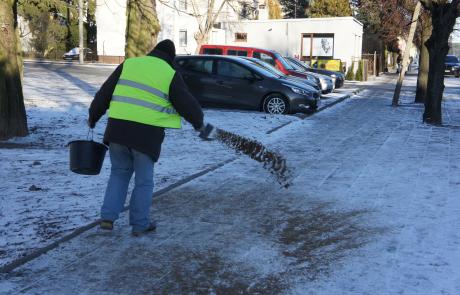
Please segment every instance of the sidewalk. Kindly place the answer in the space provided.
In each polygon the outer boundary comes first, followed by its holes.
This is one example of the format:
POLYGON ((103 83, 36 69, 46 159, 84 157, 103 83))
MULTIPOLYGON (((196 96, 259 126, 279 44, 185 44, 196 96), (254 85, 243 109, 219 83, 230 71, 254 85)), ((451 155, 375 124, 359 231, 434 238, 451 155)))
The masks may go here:
POLYGON ((457 294, 460 289, 460 201, 457 194, 460 189, 460 104, 457 79, 447 81, 447 98, 444 103, 446 127, 432 127, 421 123, 422 106, 410 104, 412 99, 404 91, 402 107, 392 108, 391 103, 393 85, 378 86, 317 115, 295 122, 260 140, 283 153, 296 176, 293 186, 287 190, 280 188, 258 164, 244 157, 155 199, 151 214, 159 223, 158 232, 139 238, 131 237, 124 215, 112 233, 93 229, 1 278, 0 290, 7 294, 400 294, 457 294))
MULTIPOLYGON (((46 248, 95 221, 98 217, 110 167, 108 154, 100 175, 96 176, 85 176, 73 174, 69 169, 67 143, 73 140, 88 138, 88 128, 86 124, 88 108, 94 94, 112 71, 105 69, 84 69, 52 64, 43 65, 27 64, 25 68, 24 91, 30 135, 24 138, 18 138, 5 142, 0 142, 0 223, 0 274, 5 266, 10 270, 12 264, 17 265, 46 248)), ((184 124, 183 130, 168 130, 159 162, 155 166, 155 190, 156 194, 213 170, 236 158, 235 153, 216 142, 202 142, 189 124, 184 124)), ((253 111, 204 109, 206 121, 227 130, 249 137, 263 137, 283 126, 301 120, 295 116, 271 115, 253 111)), ((348 97, 352 91, 329 95, 322 108, 348 97)), ((94 140, 101 142, 106 123, 105 115, 97 125, 94 134, 94 140)))

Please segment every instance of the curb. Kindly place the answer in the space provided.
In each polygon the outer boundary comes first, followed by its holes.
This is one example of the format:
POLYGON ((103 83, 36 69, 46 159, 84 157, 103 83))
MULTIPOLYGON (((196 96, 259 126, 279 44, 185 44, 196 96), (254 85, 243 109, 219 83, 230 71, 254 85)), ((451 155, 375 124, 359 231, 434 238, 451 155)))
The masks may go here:
MULTIPOLYGON (((99 224, 100 220, 99 219, 84 226, 78 228, 69 234, 52 243, 33 252, 21 258, 15 260, 1 267, 0 268, 0 274, 4 273, 8 273, 21 266, 56 248, 61 244, 68 241, 89 230, 95 227, 99 224)), ((192 181, 195 179, 214 171, 236 160, 238 155, 199 172, 186 177, 164 188, 154 192, 155 198, 157 199, 166 193, 182 185, 192 181)), ((332 103, 320 108, 314 113, 301 117, 302 120, 312 115, 316 114, 337 104, 359 93, 362 89, 357 89, 351 93, 343 96, 332 103)), ((291 121, 273 128, 265 133, 270 134, 287 126, 296 121, 291 121)), ((123 208, 123 213, 130 208, 127 206, 123 208)))
POLYGON ((61 65, 65 65, 79 67, 79 66, 84 67, 101 67, 114 68, 118 66, 118 64, 95 63, 87 62, 89 63, 79 64, 78 62, 64 61, 58 61, 44 60, 24 59, 23 62, 25 64, 48 64, 53 65, 51 64, 61 65))

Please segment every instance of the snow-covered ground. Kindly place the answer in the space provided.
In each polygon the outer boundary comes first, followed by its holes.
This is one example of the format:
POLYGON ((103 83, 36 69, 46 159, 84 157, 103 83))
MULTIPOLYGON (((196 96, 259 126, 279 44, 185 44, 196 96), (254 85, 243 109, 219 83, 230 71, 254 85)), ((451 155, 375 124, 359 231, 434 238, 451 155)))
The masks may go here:
MULTIPOLYGON (((448 78, 444 104, 444 127, 434 127, 421 123, 422 105, 411 104, 415 78, 409 75, 399 108, 390 107, 394 84, 381 84, 384 78, 368 83, 369 89, 357 96, 304 120, 284 117, 294 122, 267 135, 266 131, 282 122, 270 117, 264 121, 262 114, 235 112, 207 111, 210 120, 246 135, 255 137, 286 157, 295 177, 289 189, 280 188, 257 163, 243 156, 224 166, 156 198, 151 213, 159 225, 156 233, 139 238, 130 237, 125 213, 110 233, 94 228, 10 273, 0 276, 0 293, 11 294, 328 294, 460 294, 460 150, 460 117, 459 80, 448 78), (260 131, 248 130, 251 122, 261 124, 260 131)), ((200 162, 213 158, 219 160, 234 156, 216 143, 207 144, 195 140, 192 130, 187 129, 176 135, 171 133, 169 146, 187 136, 193 144, 185 139, 183 149, 188 151, 196 146, 190 158, 180 159, 165 152, 161 170, 169 166, 200 162)), ((101 194, 104 188, 106 172, 96 179, 80 178, 67 172, 63 159, 53 176, 35 176, 54 182, 58 174, 71 183, 61 186, 69 188, 63 196, 63 210, 69 203, 70 188, 80 185, 75 191, 90 194, 89 184, 101 194)), ((23 192, 10 191, 11 196, 23 196, 26 211, 31 193, 24 188, 23 192)), ((77 195, 73 199, 95 204, 94 217, 101 201, 77 195)), ((40 180, 40 185, 50 189, 46 196, 55 188, 40 180)), ((2 207, 2 219, 10 213, 2 207)), ((19 174, 8 183, 20 181, 19 174)), ((10 204, 18 209, 21 202, 10 204)), ((87 136, 83 129, 77 136, 87 136)), ((48 161, 56 161, 50 153, 48 161)), ((26 156, 32 148, 20 155, 26 156)))
MULTIPOLYGON (((99 210, 107 181, 110 167, 108 154, 100 176, 83 176, 74 174, 69 171, 69 165, 67 143, 73 140, 87 138, 88 130, 86 123, 88 108, 93 95, 111 70, 104 71, 106 75, 91 71, 81 71, 79 77, 66 69, 65 64, 50 68, 29 63, 25 71, 24 93, 29 125, 31 133, 28 137, 11 140, 7 144, 12 149, 0 149, 0 201, 0 267, 55 241, 76 228, 87 224, 98 218, 99 210)), ((189 124, 184 124, 183 130, 168 130, 160 159, 155 168, 155 191, 164 188, 188 176, 206 169, 236 156, 216 142, 204 142, 198 139, 197 134, 189 124)), ((225 129, 249 137, 259 137, 274 128, 300 119, 294 116, 277 116, 254 112, 223 110, 205 110, 205 117, 207 121, 225 129)), ((103 118, 97 125, 94 135, 94 140, 101 141, 107 118, 103 118)), ((340 94, 331 94, 326 102, 339 98, 340 94)))

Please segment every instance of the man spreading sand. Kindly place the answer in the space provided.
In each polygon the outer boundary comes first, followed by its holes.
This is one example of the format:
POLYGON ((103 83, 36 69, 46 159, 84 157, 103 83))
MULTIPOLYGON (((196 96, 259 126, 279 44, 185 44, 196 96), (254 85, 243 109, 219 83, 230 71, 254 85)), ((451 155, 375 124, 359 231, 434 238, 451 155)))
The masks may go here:
POLYGON ((155 222, 150 220, 149 209, 152 202, 154 184, 153 179, 154 163, 159 159, 161 147, 165 135, 164 128, 181 128, 181 117, 185 118, 197 130, 203 129, 203 113, 198 102, 189 92, 180 74, 174 70, 175 47, 173 41, 165 40, 158 44, 147 56, 128 59, 115 70, 96 94, 94 99, 90 106, 88 124, 90 128, 94 128, 97 121, 109 110, 109 117, 104 137, 104 143, 108 144, 111 161, 111 172, 101 211, 101 220, 100 228, 112 231, 114 221, 118 219, 120 213, 123 209, 130 179, 135 173, 135 184, 131 197, 129 207, 129 223, 132 227, 132 233, 136 236, 155 230, 156 226, 155 222))

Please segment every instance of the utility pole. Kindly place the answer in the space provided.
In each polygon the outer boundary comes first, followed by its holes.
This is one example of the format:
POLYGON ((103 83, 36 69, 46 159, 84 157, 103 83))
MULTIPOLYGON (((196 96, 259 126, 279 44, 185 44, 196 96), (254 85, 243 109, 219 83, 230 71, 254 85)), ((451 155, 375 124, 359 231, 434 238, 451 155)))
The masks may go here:
POLYGON ((408 38, 403 58, 402 65, 398 81, 396 87, 392 103, 392 106, 398 106, 399 104, 400 94, 403 82, 408 66, 410 55, 411 46, 412 46, 415 33, 421 8, 421 3, 422 2, 418 1, 414 11, 412 21, 408 38))
POLYGON ((83 31, 83 0, 79 0, 79 60, 80 64, 83 64, 84 62, 84 50, 83 31))

